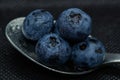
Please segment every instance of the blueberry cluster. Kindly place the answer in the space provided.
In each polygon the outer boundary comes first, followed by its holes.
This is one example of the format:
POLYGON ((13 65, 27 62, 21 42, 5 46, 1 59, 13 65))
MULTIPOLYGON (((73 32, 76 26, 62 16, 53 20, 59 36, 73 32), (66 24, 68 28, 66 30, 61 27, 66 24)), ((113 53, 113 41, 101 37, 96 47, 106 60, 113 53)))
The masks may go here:
POLYGON ((47 11, 43 9, 38 9, 33 11, 29 14, 26 17, 23 24, 22 30, 23 34, 26 38, 30 40, 37 41, 36 48, 35 46, 35 51, 38 56, 39 60, 47 65, 57 66, 64 65, 70 60, 72 64, 76 67, 85 68, 85 67, 90 68, 92 68, 99 65, 103 63, 105 55, 105 48, 101 41, 93 37, 89 37, 89 36, 91 33, 91 25, 92 21, 90 16, 79 8, 71 8, 64 11, 59 15, 58 19, 54 21, 54 19, 50 12, 47 11))

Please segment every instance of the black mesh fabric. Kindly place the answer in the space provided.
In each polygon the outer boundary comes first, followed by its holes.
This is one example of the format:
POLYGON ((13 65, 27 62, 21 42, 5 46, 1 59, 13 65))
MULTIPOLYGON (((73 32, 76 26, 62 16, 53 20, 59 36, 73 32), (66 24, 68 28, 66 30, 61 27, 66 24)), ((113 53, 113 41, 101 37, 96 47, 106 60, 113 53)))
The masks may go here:
POLYGON ((0 80, 120 80, 120 64, 115 65, 111 66, 112 65, 106 66, 88 74, 83 75, 79 75, 75 76, 65 75, 53 72, 43 68, 44 67, 39 66, 32 62, 28 59, 22 55, 15 49, 14 49, 5 36, 5 28, 8 22, 15 18, 23 16, 25 16, 31 11, 35 9, 42 8, 43 8, 51 12, 55 17, 56 20, 57 18, 57 17, 64 9, 72 7, 77 7, 82 9, 91 15, 93 21, 92 25, 93 29, 92 32, 92 36, 94 36, 101 40, 105 45, 106 47, 107 52, 114 53, 120 53, 120 7, 120 1, 118 0, 97 0, 99 1, 94 0, 90 1, 90 0, 83 1, 85 0, 79 0, 73 1, 68 0, 64 1, 60 0, 23 0, 25 1, 19 0, 0 0, 0 80))

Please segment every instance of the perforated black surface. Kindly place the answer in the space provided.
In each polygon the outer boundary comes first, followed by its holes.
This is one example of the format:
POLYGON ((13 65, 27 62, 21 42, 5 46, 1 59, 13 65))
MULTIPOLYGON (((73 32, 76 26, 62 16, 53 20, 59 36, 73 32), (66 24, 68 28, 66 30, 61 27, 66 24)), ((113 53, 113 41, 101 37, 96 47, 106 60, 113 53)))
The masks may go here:
POLYGON ((99 0, 99 4, 98 2, 95 3, 96 0, 93 0, 93 2, 88 1, 90 0, 84 2, 77 0, 76 2, 74 1, 63 1, 51 0, 50 2, 46 1, 40 1, 36 0, 36 2, 31 0, 29 2, 27 1, 20 2, 19 0, 18 2, 11 0, 13 1, 9 2, 7 0, 5 1, 0 1, 0 80, 120 80, 120 65, 108 66, 104 67, 93 72, 88 74, 84 75, 73 76, 60 74, 53 72, 52 72, 41 67, 32 62, 22 55, 16 50, 12 47, 12 46, 8 41, 5 36, 5 27, 9 21, 17 17, 24 16, 25 16, 31 11, 34 9, 40 8, 44 8, 48 10, 57 18, 60 12, 67 8, 72 7, 77 7, 81 8, 89 14, 91 15, 93 22, 93 30, 92 35, 96 37, 101 40, 105 44, 107 52, 116 53, 120 53, 120 5, 120 1, 118 0, 112 2, 112 0, 108 0, 104 1, 105 0, 99 0), (26 5, 29 4, 30 2, 30 5, 26 5), (63 5, 64 3, 64 7, 63 5))

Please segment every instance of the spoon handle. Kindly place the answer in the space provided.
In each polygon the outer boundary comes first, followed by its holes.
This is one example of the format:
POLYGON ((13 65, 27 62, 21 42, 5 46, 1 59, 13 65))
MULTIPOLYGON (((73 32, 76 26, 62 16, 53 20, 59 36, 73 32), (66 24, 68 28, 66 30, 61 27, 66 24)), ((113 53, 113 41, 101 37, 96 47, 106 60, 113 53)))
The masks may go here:
POLYGON ((120 63, 120 53, 112 53, 114 54, 110 53, 107 53, 105 58, 105 62, 103 64, 118 63, 120 63))

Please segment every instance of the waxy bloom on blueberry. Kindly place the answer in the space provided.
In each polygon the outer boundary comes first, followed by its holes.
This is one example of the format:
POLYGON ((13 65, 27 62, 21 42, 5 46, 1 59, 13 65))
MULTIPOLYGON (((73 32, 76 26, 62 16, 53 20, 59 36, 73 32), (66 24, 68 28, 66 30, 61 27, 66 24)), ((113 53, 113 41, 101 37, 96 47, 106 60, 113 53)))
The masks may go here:
POLYGON ((53 16, 47 11, 42 9, 38 9, 33 11, 29 14, 28 14, 24 21, 22 29, 23 35, 28 39, 33 40, 37 40, 44 36, 46 34, 50 32, 53 26, 53 16))
POLYGON ((86 39, 91 32, 91 19, 89 15, 80 9, 76 8, 72 8, 68 9, 62 12, 58 18, 56 22, 55 32, 65 39, 67 40, 76 41, 81 41, 86 39))
POLYGON ((80 67, 84 67, 91 68, 99 65, 103 63, 105 55, 105 47, 104 46, 98 39, 94 38, 91 38, 87 39, 87 40, 75 45, 73 48, 72 55, 72 59, 75 65, 75 66, 80 67))
POLYGON ((62 39, 62 38, 55 34, 49 34, 47 35, 46 35, 38 41, 37 45, 36 46, 35 51, 39 57, 39 60, 44 63, 48 65, 58 66, 59 65, 66 63, 66 62, 69 58, 71 54, 71 49, 68 43, 62 39))

